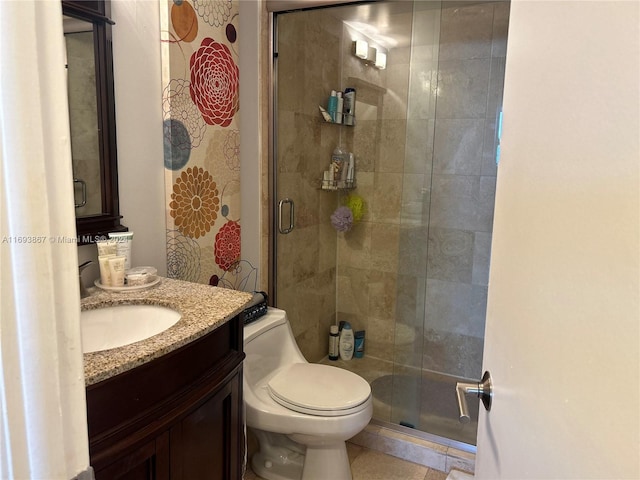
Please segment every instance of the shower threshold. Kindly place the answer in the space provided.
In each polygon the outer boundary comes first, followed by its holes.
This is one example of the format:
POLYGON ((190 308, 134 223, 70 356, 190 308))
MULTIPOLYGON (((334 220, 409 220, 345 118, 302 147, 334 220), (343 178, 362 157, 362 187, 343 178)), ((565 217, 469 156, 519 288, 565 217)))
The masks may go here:
POLYGON ((476 454, 477 447, 474 445, 437 435, 414 428, 380 420, 373 418, 369 424, 374 425, 409 436, 446 447, 450 447, 467 453, 476 454))
POLYGON ((354 437, 348 440, 349 443, 390 455, 449 474, 454 469, 473 474, 475 470, 475 447, 473 446, 409 428, 373 419, 365 429, 354 437))

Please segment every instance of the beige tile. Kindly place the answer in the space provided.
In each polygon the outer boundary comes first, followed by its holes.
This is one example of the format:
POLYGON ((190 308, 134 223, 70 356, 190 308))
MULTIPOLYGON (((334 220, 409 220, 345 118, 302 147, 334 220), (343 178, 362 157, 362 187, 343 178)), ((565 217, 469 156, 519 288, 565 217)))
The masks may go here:
POLYGON ((369 264, 371 252, 371 223, 363 221, 357 224, 348 232, 338 235, 337 245, 338 253, 338 262, 341 268, 347 267, 360 268, 369 264))
POLYGON ((429 230, 428 247, 428 264, 429 278, 452 282, 471 283, 472 276, 474 245, 474 233, 465 230, 453 229, 445 229, 434 227, 429 230))
POLYGON ((385 173, 401 173, 403 170, 403 165, 405 157, 406 132, 407 122, 404 118, 399 120, 382 120, 380 123, 380 153, 376 167, 376 172, 385 173))
POLYGON ((447 458, 445 471, 449 471, 453 469, 457 470, 461 470, 465 472, 473 473, 475 469, 475 455, 471 453, 458 450, 454 448, 449 448, 447 454, 447 458))
POLYGON ((439 90, 437 104, 437 118, 484 118, 486 113, 486 103, 488 90, 491 59, 470 59, 468 60, 441 60, 439 64, 438 79, 439 90))
POLYGON ((506 2, 498 2, 494 4, 493 36, 492 43, 492 57, 504 57, 506 54, 506 50, 508 30, 509 17, 510 3, 506 2))
POLYGON ((449 8, 443 8, 441 18, 440 54, 440 59, 454 59, 485 58, 491 55, 494 10, 492 4, 469 5, 462 8, 453 7, 449 8))
POLYGON ((367 449, 361 446, 350 442, 346 442, 347 452, 350 464, 352 464, 355 459, 362 453, 367 449))
POLYGON ((349 443, 370 449, 377 447, 378 433, 380 427, 376 427, 375 425, 370 425, 349 440, 349 443))
POLYGON ((340 269, 341 274, 337 278, 337 289, 340 293, 337 298, 336 302, 337 304, 338 320, 347 320, 353 322, 351 327, 358 330, 363 329, 367 330, 369 288, 368 287, 368 270, 357 269, 353 269, 349 267, 345 267, 340 269))
POLYGON ((370 296, 369 301, 369 308, 370 314, 380 319, 386 323, 385 335, 391 335, 391 342, 393 342, 392 332, 395 321, 396 299, 397 276, 392 273, 376 271, 372 270, 368 280, 370 280, 369 291, 370 296))
POLYGON ((412 437, 407 436, 391 430, 383 429, 379 438, 380 450, 391 455, 419 464, 423 466, 440 470, 445 470, 447 457, 445 451, 441 446, 412 437))
POLYGON ((447 447, 423 439, 385 428, 380 431, 379 435, 387 437, 392 438, 419 446, 423 448, 432 450, 435 452, 441 453, 443 454, 447 452, 447 447))
POLYGON ((429 469, 428 472, 425 477, 424 480, 446 480, 447 478, 447 473, 434 469, 429 469))
POLYGON ((474 477, 475 476, 471 473, 456 469, 451 469, 453 470, 450 470, 447 476, 447 480, 473 480, 474 477))
POLYGON ((369 211, 371 219, 378 222, 395 223, 400 223, 401 202, 402 198, 403 175, 400 173, 375 173, 375 179, 373 197, 369 202, 369 211))
POLYGON ((409 77, 409 63, 401 64, 389 65, 385 71, 386 77, 386 85, 387 91, 382 106, 382 117, 385 119, 402 119, 406 118, 409 77))
POLYGON ((373 223, 371 227, 371 252, 369 269, 376 270, 383 272, 396 273, 398 268, 399 242, 400 229, 398 224, 373 223))
POLYGON ((389 480, 393 479, 412 480, 424 480, 428 470, 426 467, 389 456, 373 450, 368 450, 360 454, 353 462, 351 467, 353 480, 389 480))
POLYGON ((485 120, 481 118, 473 119, 448 119, 444 118, 437 121, 435 130, 433 172, 441 174, 480 175, 481 171, 485 120))

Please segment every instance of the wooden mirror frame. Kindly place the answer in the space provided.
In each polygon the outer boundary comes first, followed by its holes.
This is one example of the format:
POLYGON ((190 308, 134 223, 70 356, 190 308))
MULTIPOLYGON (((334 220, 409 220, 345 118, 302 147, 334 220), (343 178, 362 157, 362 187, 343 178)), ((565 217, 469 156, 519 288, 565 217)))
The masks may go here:
POLYGON ((111 26, 114 22, 110 18, 110 0, 62 0, 62 11, 64 15, 84 20, 94 24, 94 50, 96 69, 96 89, 101 185, 101 198, 102 208, 101 213, 76 218, 77 239, 79 245, 94 243, 97 238, 116 231, 126 231, 127 227, 120 223, 118 187, 116 133, 113 64, 111 26))

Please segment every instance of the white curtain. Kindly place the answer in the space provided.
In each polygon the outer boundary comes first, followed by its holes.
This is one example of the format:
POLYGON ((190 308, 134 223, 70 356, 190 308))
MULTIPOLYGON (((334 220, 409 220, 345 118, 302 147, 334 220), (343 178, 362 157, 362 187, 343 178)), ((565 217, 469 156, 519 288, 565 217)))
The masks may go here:
POLYGON ((78 273, 69 129, 65 75, 61 4, 59 0, 1 0, 0 5, 0 150, 0 272, 1 313, 0 324, 0 479, 69 479, 87 471, 89 464, 83 367, 80 335, 78 273))

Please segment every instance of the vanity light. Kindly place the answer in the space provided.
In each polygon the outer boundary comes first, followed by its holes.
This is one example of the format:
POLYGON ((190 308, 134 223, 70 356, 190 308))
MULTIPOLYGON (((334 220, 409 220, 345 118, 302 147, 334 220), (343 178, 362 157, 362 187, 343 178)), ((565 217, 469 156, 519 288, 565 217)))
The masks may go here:
POLYGON ((386 67, 386 63, 387 57, 386 53, 384 53, 378 50, 377 52, 376 50, 375 63, 375 67, 376 67, 380 69, 385 69, 386 67))
POLYGON ((364 61, 365 65, 370 66, 374 66, 379 69, 386 69, 386 61, 387 53, 378 48, 371 46, 366 40, 354 40, 354 55, 364 61))
POLYGON ((353 43, 355 43, 355 56, 360 57, 358 58, 366 59, 367 57, 368 52, 369 48, 367 42, 362 40, 357 40, 353 43))
POLYGON ((369 47, 367 55, 366 60, 371 63, 375 63, 375 62, 377 55, 378 50, 374 47, 369 47))

